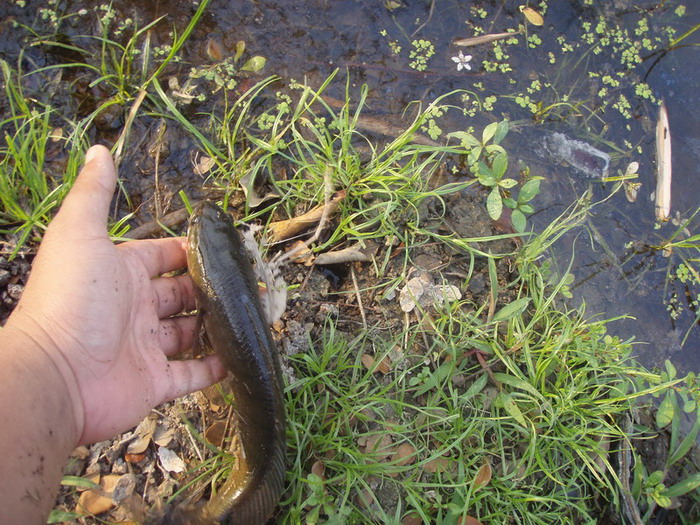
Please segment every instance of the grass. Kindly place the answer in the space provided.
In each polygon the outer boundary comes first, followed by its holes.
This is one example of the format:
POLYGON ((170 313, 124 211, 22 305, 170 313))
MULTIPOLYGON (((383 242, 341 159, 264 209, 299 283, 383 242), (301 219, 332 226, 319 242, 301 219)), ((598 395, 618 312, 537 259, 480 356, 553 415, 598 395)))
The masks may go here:
MULTIPOLYGON (((659 470, 644 465, 638 453, 630 491, 635 502, 649 516, 673 497, 694 495, 699 482, 693 472, 673 479, 672 468, 693 466, 686 461, 694 440, 683 437, 679 424, 681 412, 697 415, 699 391, 695 377, 678 378, 672 368, 648 372, 631 359, 632 343, 607 334, 608 320, 589 320, 584 310, 568 306, 568 268, 559 279, 542 261, 558 238, 583 224, 593 205, 584 199, 537 234, 524 234, 521 249, 505 252, 494 247, 511 234, 468 238, 436 231, 432 225, 446 214, 448 201, 480 184, 490 191, 491 215, 510 198, 505 149, 498 143, 507 130, 506 124, 459 132, 443 147, 412 143, 417 134, 434 131, 436 115, 455 108, 450 103, 465 92, 447 93, 424 108, 415 108, 404 129, 382 143, 363 125, 368 89, 353 90, 346 83, 344 100, 337 106, 324 97, 336 74, 316 88, 297 84, 270 94, 280 79, 265 79, 239 96, 223 90, 219 104, 193 119, 162 85, 164 76, 207 6, 203 1, 184 31, 175 37, 160 66, 150 61, 150 31, 159 21, 132 30, 123 43, 109 38, 106 23, 99 37, 83 39, 98 45, 97 61, 53 66, 79 68, 111 93, 90 115, 75 121, 23 93, 25 76, 2 61, 7 113, 0 125, 4 135, 0 173, 2 233, 12 239, 12 254, 35 245, 76 175, 96 116, 112 104, 126 105, 145 91, 144 107, 135 118, 166 118, 185 132, 214 163, 208 179, 225 203, 247 191, 242 217, 245 222, 290 218, 325 201, 328 187, 347 191, 327 236, 312 248, 314 252, 373 241, 385 247, 371 266, 384 299, 406 282, 414 257, 427 246, 469 259, 469 274, 459 283, 466 286, 476 272, 486 272, 489 290, 482 303, 470 298, 380 322, 362 331, 330 317, 309 336, 309 350, 289 357, 294 378, 287 388, 289 455, 288 487, 281 504, 278 523, 399 523, 411 519, 438 524, 493 523, 595 523, 598 516, 621 513, 618 454, 633 438, 622 422, 658 397, 657 429, 635 428, 635 436, 648 437, 670 433, 666 464, 659 470), (63 123, 67 165, 60 175, 46 169, 48 152, 57 122, 63 123), (457 183, 443 180, 445 161, 455 159, 462 176, 457 183), (254 190, 266 187, 278 197, 255 207, 254 190), (514 263, 513 275, 497 270, 497 262, 507 257, 514 263)), ((205 462, 193 481, 225 475, 223 453, 205 462)), ((678 249, 697 249, 696 235, 682 241, 676 235, 666 243, 678 249)), ((67 46, 52 36, 35 34, 37 44, 67 46)), ((111 227, 114 235, 125 233, 125 217, 111 227)), ((512 205, 528 214, 529 198, 512 205)), ((689 436, 700 432, 697 416, 689 436)), ((86 53, 75 43, 68 50, 86 53)))

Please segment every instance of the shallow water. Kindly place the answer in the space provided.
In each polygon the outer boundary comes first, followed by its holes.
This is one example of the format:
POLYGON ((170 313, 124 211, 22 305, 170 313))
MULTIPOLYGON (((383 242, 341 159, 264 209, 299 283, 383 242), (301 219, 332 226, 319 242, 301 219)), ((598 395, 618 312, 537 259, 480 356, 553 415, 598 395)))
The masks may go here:
MULTIPOLYGON (((473 126, 478 131, 488 123, 507 118, 518 125, 503 142, 510 155, 512 176, 517 176, 518 160, 530 167, 531 173, 545 177, 530 223, 538 231, 589 189, 597 199, 605 197, 613 185, 581 179, 557 158, 543 158, 535 153, 545 131, 561 133, 611 155, 610 175, 624 170, 629 161, 639 161, 642 186, 636 203, 627 202, 622 191, 594 209, 585 229, 563 240, 555 250, 564 269, 573 256, 574 293, 578 301, 586 301, 588 313, 611 317, 630 313, 636 320, 621 320, 612 328, 617 334, 648 343, 637 347, 638 355, 645 365, 660 365, 667 356, 683 371, 700 370, 700 338, 697 326, 681 348, 681 341, 694 320, 683 285, 665 280, 668 269, 674 270, 679 261, 648 249, 676 230, 670 222, 654 230, 654 206, 650 199, 655 183, 654 125, 658 106, 634 90, 646 81, 654 98, 666 100, 673 140, 674 174, 672 212, 686 218, 700 205, 697 167, 700 163, 700 95, 698 91, 700 50, 687 46, 662 56, 641 48, 642 63, 629 69, 621 63, 624 52, 612 52, 613 43, 599 54, 592 51, 594 44, 583 44, 604 20, 608 27, 617 24, 635 40, 661 35, 664 27, 674 27, 679 35, 700 22, 700 4, 688 1, 684 17, 674 13, 680 2, 593 1, 594 7, 577 0, 551 0, 542 28, 527 24, 527 33, 518 37, 518 44, 502 43, 501 50, 507 57, 499 56, 491 44, 458 49, 452 41, 473 36, 477 30, 492 34, 518 28, 525 21, 517 0, 470 2, 450 0, 412 1, 392 10, 379 0, 287 1, 242 1, 214 0, 183 52, 182 72, 194 65, 210 63, 205 43, 212 38, 222 44, 224 53, 233 53, 237 41, 245 40, 247 55, 263 55, 268 61, 262 76, 270 74, 318 85, 338 67, 341 72, 327 94, 343 99, 347 74, 351 91, 365 82, 370 88, 367 113, 396 123, 412 100, 427 104, 440 94, 465 89, 468 99, 457 93, 446 102, 470 112, 476 99, 493 108, 470 115, 455 110, 438 123, 445 133, 473 126), (412 40, 427 39, 435 49, 423 72, 411 67, 412 40), (629 101, 629 109, 601 108, 605 100, 618 100, 621 94, 629 101), (453 56, 472 54, 471 69, 458 71, 453 56), (674 321, 666 310, 673 293, 678 296, 680 317, 674 321), (552 108, 534 118, 529 103, 552 108), (606 83, 606 75, 619 81, 619 86, 606 83)), ((166 42, 172 25, 183 28, 194 9, 191 2, 113 2, 121 17, 133 16, 141 25, 163 14, 167 18, 154 29, 154 46, 166 42)), ((30 26, 44 2, 36 1, 23 8, 7 3, 0 56, 14 62, 21 46, 7 20, 15 19, 30 26)), ((94 140, 114 140, 120 118, 103 125, 94 140)), ((29 52, 36 65, 66 58, 55 48, 55 56, 29 52)), ((180 178, 192 160, 182 153, 176 162, 183 167, 161 177, 180 178)), ((92 2, 61 2, 63 13, 94 7, 92 2)), ((170 146, 171 155, 190 150, 185 143, 170 146)), ((700 289, 697 283, 688 288, 691 300, 700 289)), ((154 131, 156 122, 140 131, 146 136, 154 131)), ((133 182, 137 190, 149 191, 145 183, 133 182)), ((697 41, 700 35, 692 35, 687 41, 697 41)))

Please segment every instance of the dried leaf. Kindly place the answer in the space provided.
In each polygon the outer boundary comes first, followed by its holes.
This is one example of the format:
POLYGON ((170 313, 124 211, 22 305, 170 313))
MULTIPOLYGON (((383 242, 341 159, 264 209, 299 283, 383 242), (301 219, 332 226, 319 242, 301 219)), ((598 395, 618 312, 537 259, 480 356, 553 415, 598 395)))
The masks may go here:
POLYGON ((223 46, 220 41, 212 38, 209 38, 207 42, 206 52, 210 59, 216 62, 222 61, 225 55, 225 51, 223 46))
POLYGON ((415 454, 416 450, 413 446, 407 443, 401 443, 392 457, 392 461, 397 461, 397 466, 402 466, 411 464, 415 462, 416 458, 415 454))
POLYGON ((317 476, 321 479, 325 481, 325 466, 323 462, 319 460, 318 460, 313 463, 313 464, 311 468, 311 473, 317 476))
POLYGON ((136 429, 134 431, 132 440, 129 443, 127 447, 127 453, 132 454, 141 454, 146 450, 151 440, 156 427, 157 422, 154 418, 149 416, 140 422, 136 429))
POLYGON ((420 305, 420 300, 425 293, 426 285, 430 285, 433 283, 426 282, 426 279, 422 276, 410 279, 408 282, 400 292, 399 299, 401 310, 408 313, 414 309, 418 303, 420 305))
POLYGON ((86 490, 81 494, 76 507, 76 512, 81 512, 96 515, 110 510, 115 505, 110 495, 121 477, 122 476, 111 474, 103 477, 100 483, 100 490, 86 490))
POLYGON ((59 127, 57 127, 53 129, 49 135, 50 140, 53 142, 57 142, 61 140, 63 138, 64 132, 63 128, 59 127))
POLYGON ((153 436, 153 442, 160 446, 165 446, 169 445, 173 438, 176 431, 172 428, 169 428, 162 425, 159 425, 156 429, 153 436))
POLYGON ((460 517, 458 521, 458 525, 482 525, 482 523, 477 519, 471 516, 465 516, 464 518, 460 517))
POLYGON ((659 109, 659 115, 656 130, 657 172, 655 205, 656 219, 661 222, 667 221, 670 217, 671 199, 672 163, 671 154, 671 138, 667 111, 664 103, 662 103, 659 109))
POLYGON ((416 513, 412 513, 404 517, 401 522, 402 525, 423 525, 423 520, 420 515, 416 513))
POLYGON ((375 361, 374 357, 368 354, 363 354, 361 358, 361 361, 364 366, 369 370, 370 369, 374 366, 375 361))
POLYGON ((144 453, 134 454, 126 453, 124 456, 124 460, 129 463, 135 464, 138 463, 143 460, 146 456, 144 453))
POLYGON ((306 266, 310 266, 316 262, 316 258, 314 257, 313 253, 309 247, 303 241, 299 240, 292 244, 287 251, 294 253, 290 258, 291 261, 299 264, 303 264, 306 266))
POLYGON ((528 21, 532 24, 536 26, 540 26, 544 25, 544 19, 541 14, 534 9, 528 6, 520 6, 520 10, 528 21))
POLYGON ((201 176, 209 172, 212 167, 216 164, 213 158, 206 156, 200 156, 198 161, 194 168, 194 174, 201 176))
POLYGON ((442 457, 438 457, 424 464, 423 469, 431 473, 444 472, 448 469, 449 462, 448 458, 442 457))
POLYGON ((459 46, 463 47, 467 47, 485 44, 489 43, 514 36, 520 33, 518 32, 505 32, 503 33, 496 33, 460 39, 454 41, 453 44, 459 46))
POLYGON ((387 459, 392 453, 392 438, 387 434, 375 434, 366 438, 366 444, 363 451, 366 454, 371 454, 374 460, 381 462, 387 459))
POLYGON ((492 476, 492 470, 490 465, 487 460, 480 468, 475 477, 473 481, 473 485, 474 491, 482 487, 487 485, 490 481, 492 476))
POLYGON ((158 454, 161 464, 165 470, 175 473, 180 473, 186 471, 186 466, 184 462, 175 452, 168 448, 164 447, 158 447, 158 454))
POLYGON ((221 447, 224 441, 226 428, 226 424, 225 421, 217 420, 208 427, 205 431, 205 439, 210 443, 217 447, 221 447))

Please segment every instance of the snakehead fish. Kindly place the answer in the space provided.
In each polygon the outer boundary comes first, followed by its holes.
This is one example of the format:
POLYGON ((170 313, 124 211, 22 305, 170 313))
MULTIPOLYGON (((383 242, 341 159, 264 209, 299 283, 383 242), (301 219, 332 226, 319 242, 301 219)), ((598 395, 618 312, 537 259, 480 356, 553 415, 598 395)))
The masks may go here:
POLYGON ((204 203, 198 207, 190 220, 188 234, 188 268, 193 281, 199 313, 208 342, 218 354, 228 370, 235 403, 234 408, 237 424, 238 452, 229 477, 205 506, 187 516, 186 523, 204 524, 216 522, 251 525, 265 523, 271 516, 284 489, 285 465, 285 418, 282 375, 278 355, 261 304, 257 284, 247 251, 230 217, 214 204, 204 203))

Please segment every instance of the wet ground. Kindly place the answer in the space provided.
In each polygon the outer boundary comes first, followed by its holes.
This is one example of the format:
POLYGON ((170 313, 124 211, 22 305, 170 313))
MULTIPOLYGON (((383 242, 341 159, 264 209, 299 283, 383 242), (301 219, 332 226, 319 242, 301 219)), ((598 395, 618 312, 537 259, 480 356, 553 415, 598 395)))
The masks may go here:
MULTIPOLYGON (((445 132, 483 126, 505 117, 517 124, 504 143, 515 171, 529 166, 531 172, 545 177, 530 222, 537 231, 588 190, 596 198, 604 198, 612 185, 581 177, 565 161, 540 153, 544 134, 558 132, 610 154, 610 175, 636 160, 643 185, 636 203, 628 202, 622 191, 595 209, 583 231, 561 241, 555 252, 563 269, 573 257, 574 301, 586 301, 588 313, 609 317, 631 313, 637 320, 622 320, 614 326, 618 335, 639 339, 638 356, 646 366, 659 365, 669 356, 681 371, 698 370, 698 329, 693 330, 682 348, 681 342, 694 319, 692 303, 700 284, 687 285, 665 278, 680 262, 650 248, 676 229, 670 223, 654 229, 653 193, 655 173, 654 132, 657 105, 637 92, 636 87, 647 82, 654 97, 665 100, 670 115, 674 152, 673 212, 687 218, 698 206, 697 166, 700 160, 700 120, 688 108, 698 107, 697 77, 700 60, 696 47, 681 48, 664 55, 641 49, 642 62, 630 68, 620 63, 622 51, 597 54, 575 45, 587 38, 581 22, 597 23, 601 18, 634 34, 643 18, 651 35, 663 34, 664 27, 675 27, 679 35, 700 21, 700 6, 689 2, 684 17, 675 13, 679 3, 612 1, 593 7, 575 0, 551 2, 542 27, 530 25, 520 41, 497 52, 488 45, 460 49, 453 44, 454 39, 517 29, 524 21, 517 2, 407 2, 391 10, 381 1, 237 2, 214 0, 183 51, 183 62, 168 73, 183 80, 191 67, 212 62, 208 41, 220 43, 225 56, 233 53, 239 40, 246 41, 246 54, 266 56, 265 71, 239 80, 242 85, 272 73, 281 76, 280 89, 291 78, 318 86, 337 67, 342 72, 327 94, 343 100, 346 74, 352 89, 365 83, 370 87, 367 113, 398 125, 408 104, 417 100, 425 105, 437 96, 455 90, 467 90, 449 100, 459 109, 439 123, 445 132), (427 39, 435 48, 423 71, 411 66, 412 40, 427 39), (607 103, 601 88, 628 97, 627 114, 607 103), (457 70, 453 57, 460 52, 472 54, 471 70, 457 70), (679 317, 673 319, 666 308, 676 294, 679 317), (475 99, 493 109, 473 112, 475 99), (608 74, 622 83, 616 87, 602 79, 608 74), (533 111, 529 104, 538 102, 541 110, 533 111)), ((158 117, 144 117, 135 121, 131 141, 120 168, 129 202, 123 197, 115 202, 116 215, 136 210, 133 227, 183 207, 177 192, 182 191, 194 201, 211 193, 202 176, 193 175, 195 142, 174 126, 164 127, 158 117)), ((311 272, 294 267, 287 272, 288 283, 307 286, 292 298, 281 345, 289 351, 302 342, 309 323, 335 314, 340 330, 352 331, 360 325, 348 267, 311 272)), ((177 479, 154 462, 154 447, 123 460, 127 438, 78 451, 69 473, 83 475, 106 469, 134 484, 125 498, 138 492, 130 517, 143 514, 143 500, 150 504, 175 490, 177 479)), ((49 4, 31 0, 24 6, 6 3, 0 28, 0 57, 14 64, 24 48, 23 64, 29 71, 50 64, 88 60, 65 47, 44 44, 27 48, 27 33, 12 22, 51 29, 38 13, 49 4)), ((65 115, 88 115, 112 94, 86 83, 77 69, 66 68, 60 76, 39 74, 28 77, 27 90, 36 98, 62 107, 65 115)), ((166 44, 171 26, 183 27, 196 8, 189 2, 113 3, 121 19, 133 18, 141 26, 161 15, 167 16, 153 33, 153 46, 166 44)), ((501 232, 479 204, 484 195, 472 191, 449 203, 448 226, 466 238, 501 232)), ((31 254, 12 262, 0 261, 3 316, 8 313, 21 292, 31 254)), ((416 270, 448 269, 455 282, 461 282, 469 266, 457 253, 428 249, 416 259, 416 270)), ((100 114, 88 140, 113 145, 124 125, 129 105, 115 105, 100 114)), ((189 418, 207 429, 227 421, 216 401, 199 397, 184 401, 189 418)), ((401 325, 400 312, 369 293, 364 299, 371 324, 401 325)), ((164 427, 177 429, 173 440, 188 447, 188 432, 167 409, 153 427, 151 437, 164 427)), ((206 112, 218 101, 215 96, 182 109, 190 121, 207 130, 206 112)), ((64 42, 95 46, 83 37, 82 18, 69 18, 59 35, 64 42)), ((478 268, 467 290, 475 303, 483 303, 488 286, 484 268, 478 268)), ((62 14, 94 9, 93 2, 52 3, 62 14)), ((48 159, 47 170, 59 178, 66 159, 60 151, 48 159)), ((372 284, 370 274, 358 273, 359 288, 372 284)), ((507 280, 508 259, 498 268, 507 280)))

